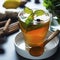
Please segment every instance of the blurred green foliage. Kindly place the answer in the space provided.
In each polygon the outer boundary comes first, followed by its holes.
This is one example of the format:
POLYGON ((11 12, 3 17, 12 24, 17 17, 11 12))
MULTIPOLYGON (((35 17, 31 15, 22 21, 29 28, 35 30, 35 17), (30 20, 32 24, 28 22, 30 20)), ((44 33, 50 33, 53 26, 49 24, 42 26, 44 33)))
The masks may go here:
POLYGON ((60 0, 43 0, 43 4, 46 8, 46 9, 50 10, 48 11, 50 12, 54 15, 58 17, 57 21, 60 23, 60 0))

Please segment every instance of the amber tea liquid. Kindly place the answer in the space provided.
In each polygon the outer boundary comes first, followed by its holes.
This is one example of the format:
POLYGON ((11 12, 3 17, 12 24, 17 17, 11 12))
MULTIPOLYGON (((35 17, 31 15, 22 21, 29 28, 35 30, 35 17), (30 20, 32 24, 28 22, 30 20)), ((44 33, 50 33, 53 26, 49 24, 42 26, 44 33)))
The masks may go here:
POLYGON ((26 44, 31 47, 39 46, 41 42, 43 42, 47 34, 49 27, 49 25, 50 21, 47 22, 41 27, 37 29, 29 31, 27 31, 21 26, 21 22, 20 25, 21 30, 22 29, 25 41, 26 44))

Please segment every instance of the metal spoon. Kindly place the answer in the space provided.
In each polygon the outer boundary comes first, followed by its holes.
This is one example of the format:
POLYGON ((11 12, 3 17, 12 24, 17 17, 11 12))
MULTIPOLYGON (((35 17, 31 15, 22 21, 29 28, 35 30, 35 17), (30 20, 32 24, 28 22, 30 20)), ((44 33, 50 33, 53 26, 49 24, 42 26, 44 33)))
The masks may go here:
POLYGON ((54 32, 48 37, 48 39, 43 41, 40 45, 41 46, 32 47, 29 51, 29 53, 33 56, 41 56, 43 54, 45 45, 49 42, 56 36, 58 35, 60 31, 58 30, 54 32))

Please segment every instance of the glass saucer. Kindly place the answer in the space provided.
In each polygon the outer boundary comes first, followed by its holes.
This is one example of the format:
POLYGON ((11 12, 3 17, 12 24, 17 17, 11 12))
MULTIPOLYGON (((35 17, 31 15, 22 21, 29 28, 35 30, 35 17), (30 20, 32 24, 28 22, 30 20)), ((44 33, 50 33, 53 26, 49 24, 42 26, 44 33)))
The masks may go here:
MULTIPOLYGON (((59 39, 56 37, 47 44, 46 45, 44 51, 44 52, 41 56, 35 57, 29 54, 29 53, 25 48, 25 44, 23 36, 21 32, 20 33, 19 32, 15 38, 15 39, 14 43, 16 52, 23 57, 30 59, 44 59, 49 57, 53 55, 57 50, 59 42, 59 39)), ((47 36, 49 36, 51 33, 52 32, 48 32, 47 36)))

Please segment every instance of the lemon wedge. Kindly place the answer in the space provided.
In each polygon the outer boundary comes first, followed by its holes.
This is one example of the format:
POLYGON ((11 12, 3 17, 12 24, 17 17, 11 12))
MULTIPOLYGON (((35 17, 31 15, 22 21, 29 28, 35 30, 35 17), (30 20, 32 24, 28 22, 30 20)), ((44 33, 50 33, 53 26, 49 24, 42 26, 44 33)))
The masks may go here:
POLYGON ((7 8, 5 9, 15 8, 19 7, 21 1, 19 0, 5 0, 4 5, 3 3, 3 7, 7 8))

